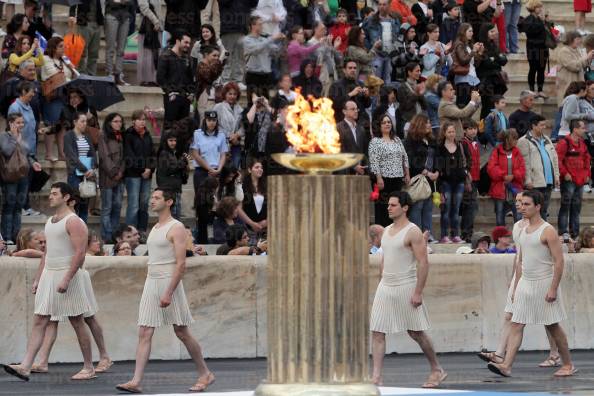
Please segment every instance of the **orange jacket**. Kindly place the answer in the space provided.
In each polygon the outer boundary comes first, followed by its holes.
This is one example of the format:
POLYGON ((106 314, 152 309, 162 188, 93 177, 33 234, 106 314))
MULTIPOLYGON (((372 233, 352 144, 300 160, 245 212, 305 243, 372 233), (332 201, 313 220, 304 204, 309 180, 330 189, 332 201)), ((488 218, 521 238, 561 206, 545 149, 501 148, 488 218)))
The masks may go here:
POLYGON ((416 17, 413 15, 409 6, 401 0, 392 0, 391 5, 391 10, 400 14, 402 18, 401 23, 409 22, 412 26, 416 25, 417 21, 416 17))

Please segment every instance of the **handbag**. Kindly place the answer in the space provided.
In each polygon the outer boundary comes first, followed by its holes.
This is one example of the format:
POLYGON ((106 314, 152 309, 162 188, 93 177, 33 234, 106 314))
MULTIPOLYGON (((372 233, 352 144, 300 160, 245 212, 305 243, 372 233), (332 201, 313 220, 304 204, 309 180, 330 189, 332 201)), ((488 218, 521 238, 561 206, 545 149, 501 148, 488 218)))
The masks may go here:
POLYGON ((29 192, 37 192, 41 191, 41 190, 50 178, 49 174, 43 170, 39 171, 36 171, 32 172, 31 182, 30 183, 29 188, 29 192))
POLYGON ((465 65, 461 65, 456 63, 454 63, 451 70, 454 75, 459 76, 467 76, 470 70, 470 64, 465 65))
POLYGON ((49 77, 47 80, 41 82, 42 94, 49 102, 56 97, 56 90, 60 87, 66 83, 65 72, 61 71, 49 77))
POLYGON ((2 180, 6 183, 13 183, 27 176, 29 172, 29 163, 21 146, 18 143, 10 158, 6 158, 4 155, 0 154, 0 168, 2 171, 0 174, 2 180))
POLYGON ((81 198, 88 198, 95 197, 97 194, 97 187, 95 182, 89 180, 88 181, 86 177, 84 177, 82 182, 80 182, 79 187, 79 194, 81 198))
POLYGON ((555 49, 557 45, 557 41, 554 36, 550 28, 546 26, 545 27, 545 46, 549 49, 555 49))
POLYGON ((469 164, 466 158, 466 156, 463 145, 461 142, 459 145, 463 160, 463 167, 465 170, 465 175, 464 188, 466 192, 471 192, 473 189, 472 178, 468 169, 469 164))
POLYGON ((95 127, 87 126, 85 132, 86 136, 87 135, 94 147, 97 147, 99 142, 99 136, 101 131, 99 128, 95 127))
POLYGON ((411 179, 410 184, 406 189, 411 198, 413 202, 421 201, 426 199, 430 197, 432 192, 431 187, 426 177, 422 174, 418 174, 411 179))

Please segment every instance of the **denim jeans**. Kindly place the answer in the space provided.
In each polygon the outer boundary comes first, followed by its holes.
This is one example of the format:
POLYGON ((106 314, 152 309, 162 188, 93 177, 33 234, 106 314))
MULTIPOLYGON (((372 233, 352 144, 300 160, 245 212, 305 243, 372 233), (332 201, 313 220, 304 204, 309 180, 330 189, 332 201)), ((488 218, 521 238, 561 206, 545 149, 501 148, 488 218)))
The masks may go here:
POLYGON ((119 21, 121 20, 108 13, 104 18, 105 22, 106 59, 106 71, 108 76, 114 74, 120 75, 123 71, 123 64, 124 52, 129 30, 129 18, 119 21), (115 58, 115 68, 114 65, 114 56, 115 58))
POLYGON ((17 235, 21 227, 21 211, 27 198, 29 183, 29 177, 24 177, 14 183, 6 183, 2 184, 2 202, 1 225, 1 234, 5 240, 11 240, 16 243, 17 239, 17 235))
MULTIPOLYGON (((80 198, 79 203, 75 207, 75 211, 78 216, 87 224, 88 218, 88 200, 80 198)), ((79 185, 83 180, 83 176, 77 176, 75 173, 68 175, 67 180, 68 184, 73 187, 76 192, 80 191, 79 190, 79 185)))
POLYGON ((473 189, 469 192, 464 192, 463 196, 463 200, 461 206, 461 235, 463 239, 468 239, 472 238, 475 217, 478 210, 478 182, 473 182, 472 185, 473 189))
POLYGON ((552 189, 552 185, 547 185, 546 187, 536 188, 535 189, 535 190, 540 191, 543 195, 544 199, 543 204, 541 207, 540 214, 541 212, 541 217, 546 221, 548 217, 548 208, 549 206, 552 189))
POLYGON ((558 222, 559 234, 569 233, 574 238, 579 235, 580 223, 579 217, 581 210, 583 190, 583 186, 578 187, 575 183, 568 181, 563 181, 561 184, 561 199, 558 217, 558 222))
POLYGON ((409 220, 418 226, 423 232, 428 231, 432 234, 432 215, 433 205, 431 196, 424 200, 418 201, 413 204, 409 212, 409 220))
POLYGON ((444 180, 441 185, 441 191, 444 195, 445 201, 441 209, 441 218, 440 222, 441 230, 441 239, 447 236, 459 236, 460 234, 459 225, 460 227, 459 213, 464 191, 464 183, 452 184, 444 180), (448 230, 450 230, 450 234, 448 235, 448 230))
POLYGON ((194 172, 193 179, 195 195, 196 224, 196 228, 194 233, 194 239, 200 244, 208 244, 208 226, 210 219, 210 214, 212 207, 212 203, 210 198, 200 195, 205 193, 201 186, 204 181, 208 178, 208 172, 202 168, 197 167, 194 172))
POLYGON ((175 204, 172 206, 171 211, 172 217, 178 220, 181 220, 181 207, 182 209, 181 202, 182 194, 180 193, 176 193, 175 196, 175 204))
POLYGON ((231 164, 233 164, 237 169, 241 169, 242 149, 243 148, 239 145, 237 146, 230 146, 230 151, 231 159, 230 157, 231 164))
POLYGON ((126 224, 134 226, 140 231, 145 232, 148 226, 148 204, 151 193, 151 179, 145 179, 141 177, 126 177, 125 180, 127 196, 126 224))
POLYGON ((381 78, 384 82, 385 85, 391 82, 392 67, 391 60, 392 59, 388 56, 385 57, 377 55, 372 62, 373 67, 375 76, 381 78))
POLYGON ((517 210, 514 203, 509 202, 505 200, 499 199, 494 199, 494 209, 496 217, 496 226, 505 226, 505 217, 507 212, 511 209, 512 213, 513 213, 514 223, 520 220, 520 216, 518 215, 517 210))
POLYGON ((510 2, 505 4, 504 12, 505 16, 506 44, 506 48, 512 53, 517 53, 519 49, 518 42, 518 30, 517 26, 519 19, 521 11, 521 0, 513 0, 510 2))
POLYGON ((124 185, 120 182, 115 187, 109 188, 101 188, 101 236, 104 242, 108 243, 114 239, 112 233, 119 227, 121 211, 123 197, 124 185))

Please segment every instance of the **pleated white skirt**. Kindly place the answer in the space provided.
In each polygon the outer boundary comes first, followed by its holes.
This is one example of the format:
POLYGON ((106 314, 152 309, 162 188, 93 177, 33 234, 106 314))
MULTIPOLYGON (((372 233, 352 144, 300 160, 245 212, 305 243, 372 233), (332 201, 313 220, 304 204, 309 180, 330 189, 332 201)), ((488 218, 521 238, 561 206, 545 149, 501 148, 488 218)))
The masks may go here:
POLYGON ((90 310, 89 302, 85 291, 84 282, 84 277, 81 270, 78 270, 70 282, 66 292, 64 293, 57 293, 58 286, 61 282, 68 271, 68 266, 64 264, 70 264, 65 261, 63 265, 56 267, 56 263, 51 264, 47 262, 40 278, 35 298, 35 306, 34 313, 40 315, 49 315, 55 317, 68 317, 81 315, 90 310))
POLYGON ((505 313, 513 313, 513 303, 512 301, 513 289, 515 282, 515 272, 512 278, 511 283, 509 287, 506 300, 506 304, 504 310, 505 313))
POLYGON ((190 311, 182 281, 180 281, 173 294, 171 304, 165 308, 160 308, 160 300, 169 285, 175 265, 165 264, 149 265, 149 271, 145 283, 139 309, 139 313, 138 326, 157 327, 172 325, 188 326, 194 322, 190 311))
POLYGON ((387 334, 400 332, 408 330, 419 331, 428 330, 430 326, 426 309, 424 303, 415 309, 410 301, 416 286, 416 281, 398 285, 386 285, 383 278, 379 284, 375 295, 371 313, 370 324, 370 330, 387 334))
MULTIPOLYGON (((99 310, 98 305, 95 297, 93 288, 89 272, 84 268, 78 271, 81 272, 84 290, 89 304, 89 310, 83 314, 84 318, 93 317, 99 310)), ((67 317, 52 316, 49 321, 57 321, 62 322, 66 321, 67 317)))
POLYGON ((547 302, 545 298, 552 281, 552 277, 536 280, 528 280, 523 277, 519 280, 513 305, 513 311, 512 322, 526 324, 548 325, 560 322, 566 319, 567 317, 563 304, 561 296, 561 288, 558 289, 557 298, 554 302, 547 302))

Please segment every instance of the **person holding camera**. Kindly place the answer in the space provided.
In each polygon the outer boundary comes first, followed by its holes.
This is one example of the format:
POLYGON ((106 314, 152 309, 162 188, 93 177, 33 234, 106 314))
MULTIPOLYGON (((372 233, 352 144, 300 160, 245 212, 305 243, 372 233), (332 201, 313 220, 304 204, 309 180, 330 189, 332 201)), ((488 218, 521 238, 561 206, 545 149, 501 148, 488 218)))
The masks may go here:
POLYGON ((349 100, 355 101, 359 110, 359 116, 358 123, 363 126, 369 125, 369 118, 365 110, 371 105, 371 100, 369 94, 369 90, 365 87, 363 82, 358 79, 358 66, 356 61, 348 58, 344 59, 344 77, 331 85, 329 93, 329 96, 332 101, 336 122, 340 122, 344 119, 344 115, 342 111, 346 102, 349 100))

